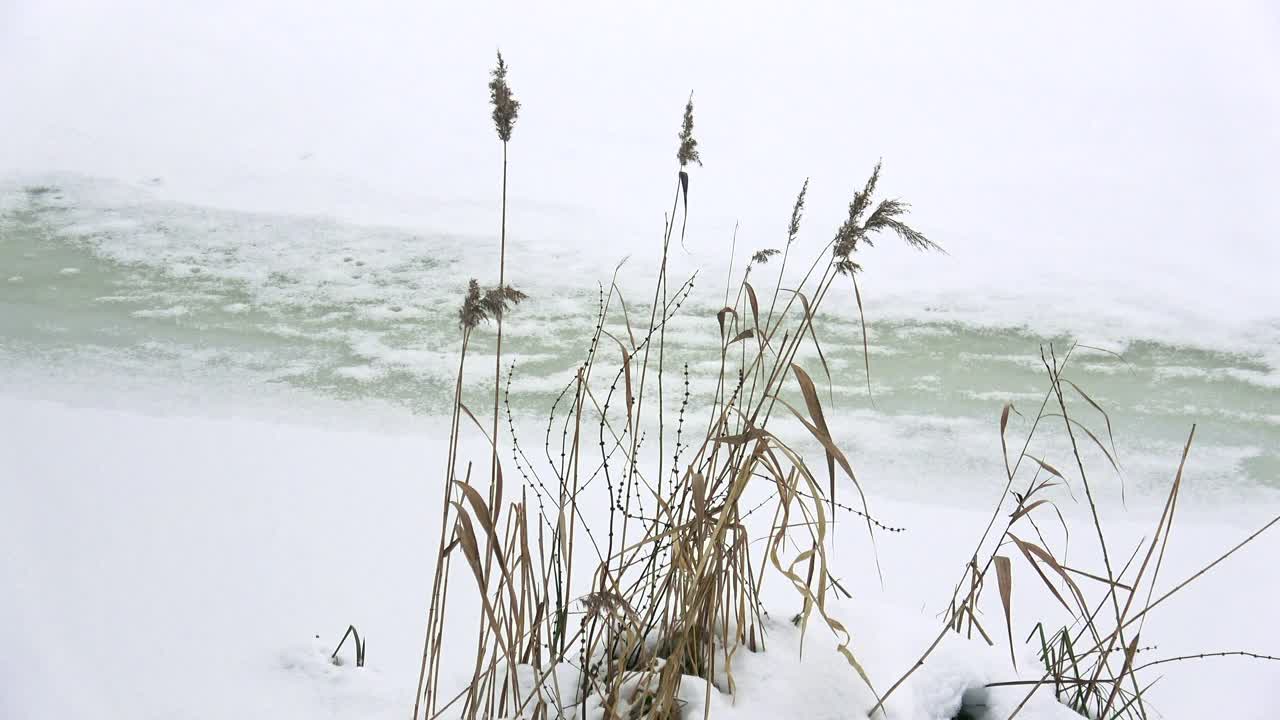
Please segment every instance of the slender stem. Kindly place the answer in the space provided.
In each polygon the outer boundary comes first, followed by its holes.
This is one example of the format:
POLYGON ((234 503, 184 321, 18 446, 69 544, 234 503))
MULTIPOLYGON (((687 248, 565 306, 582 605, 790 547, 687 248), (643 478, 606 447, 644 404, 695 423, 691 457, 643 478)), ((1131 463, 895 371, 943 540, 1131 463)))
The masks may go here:
MULTIPOLYGON (((498 492, 499 484, 498 442, 499 406, 501 387, 501 360, 503 329, 503 312, 495 313, 497 331, 495 355, 493 426, 491 446, 490 484, 488 494, 489 511, 495 524, 500 513, 498 492)), ((505 287, 505 254, 508 166, 508 143, 503 140, 503 156, 499 272, 498 287, 500 291, 505 287)), ((494 537, 487 535, 485 553, 482 594, 487 593, 492 567, 494 537)), ((480 671, 487 634, 488 626, 482 623, 479 634, 476 667, 476 675, 480 671)), ((473 695, 467 700, 468 717, 474 717, 478 709, 473 695)))
POLYGON ((446 475, 444 483, 444 495, 437 557, 427 627, 424 640, 423 660, 414 704, 413 719, 417 720, 424 693, 432 697, 427 698, 426 712, 428 716, 434 714, 434 679, 438 670, 438 643, 435 648, 436 652, 432 653, 432 639, 443 620, 445 594, 441 590, 442 579, 447 573, 448 561, 443 552, 446 546, 452 481, 455 468, 458 431, 460 416, 460 402, 469 332, 464 329, 453 405, 446 475), (432 669, 428 675, 428 664, 432 669))
MULTIPOLYGON (((498 444, 499 404, 501 381, 501 364, 503 333, 503 313, 498 313, 496 319, 497 328, 495 358, 495 376, 491 468, 491 482, 490 497, 491 511, 495 512, 499 509, 492 507, 495 497, 498 469, 498 444)), ((499 275, 498 287, 501 291, 505 286, 505 256, 508 172, 508 143, 503 141, 503 159, 499 275)))
MULTIPOLYGON (((652 345, 650 341, 658 316, 658 305, 666 274, 670 239, 673 231, 674 215, 680 196, 680 182, 677 177, 671 214, 667 223, 664 227, 663 250, 659 274, 652 303, 648 337, 646 338, 635 402, 635 418, 641 417, 644 400, 644 389, 648 371, 650 350, 652 345)), ((632 494, 632 484, 637 471, 640 430, 637 422, 637 430, 633 433, 627 475, 624 483, 626 498, 624 509, 624 517, 630 513, 632 494)), ((624 520, 621 538, 621 547, 627 547, 627 536, 628 524, 624 520)), ((661 449, 662 427, 661 408, 660 406, 658 435, 661 449)), ((658 480, 660 484, 662 475, 662 454, 660 449, 658 480)), ((665 328, 665 307, 662 317, 664 321, 658 330, 665 328)), ((619 575, 624 570, 624 566, 620 564, 619 575)))

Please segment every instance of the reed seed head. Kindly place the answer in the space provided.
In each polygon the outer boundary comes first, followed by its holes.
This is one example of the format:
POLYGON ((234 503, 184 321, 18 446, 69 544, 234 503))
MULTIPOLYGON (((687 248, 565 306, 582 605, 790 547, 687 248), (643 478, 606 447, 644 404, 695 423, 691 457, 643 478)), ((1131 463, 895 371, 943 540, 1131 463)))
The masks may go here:
POLYGON ((770 257, 780 254, 778 249, 771 248, 767 249, 763 249, 758 251, 752 256, 751 261, 752 264, 767 264, 770 257))
POLYGON ((510 308, 527 298, 526 294, 510 286, 482 289, 475 279, 471 279, 461 307, 458 312, 460 329, 467 333, 483 322, 487 322, 492 319, 501 319, 510 308))
POLYGON ((833 255, 838 262, 847 260, 856 251, 858 243, 863 237, 865 233, 864 229, 856 222, 856 202, 850 205, 849 217, 838 230, 834 238, 833 255))
POLYGON ((895 199, 882 200, 864 220, 867 211, 872 205, 882 163, 878 162, 862 190, 856 192, 850 205, 848 217, 836 233, 833 246, 833 254, 837 271, 843 274, 850 274, 862 268, 850 259, 861 242, 873 247, 873 235, 882 232, 892 232, 913 248, 923 251, 931 250, 945 252, 940 246, 928 239, 925 235, 906 224, 901 218, 907 214, 910 207, 908 203, 895 199))
POLYGON ((849 275, 858 272, 862 269, 860 265, 846 258, 847 259, 836 260, 836 270, 838 274, 849 275))
POLYGON ((468 331, 474 328, 485 318, 481 302, 481 288, 474 278, 469 281, 468 290, 464 297, 463 303, 458 312, 460 329, 468 331))
POLYGON ((850 217, 855 223, 861 220, 863 214, 870 205, 873 196, 878 183, 878 179, 882 165, 882 161, 877 161, 872 173, 865 185, 863 191, 856 191, 853 201, 850 207, 850 217))
POLYGON ((493 111, 492 115, 499 138, 505 143, 510 140, 520 107, 520 102, 516 100, 507 81, 508 66, 498 50, 496 67, 491 71, 491 79, 489 83, 490 94, 493 111))
POLYGON ((797 238, 799 229, 800 222, 802 218, 809 180, 807 177, 798 195, 794 204, 788 229, 788 245, 792 243, 797 238))
POLYGON ((508 284, 507 286, 491 288, 484 294, 484 303, 489 315, 495 319, 501 319, 510 307, 517 305, 528 296, 508 284))
POLYGON ((691 92, 684 111, 681 131, 679 135, 680 145, 676 156, 682 169, 691 163, 697 163, 700 167, 702 164, 697 146, 698 142, 693 136, 693 96, 691 92))

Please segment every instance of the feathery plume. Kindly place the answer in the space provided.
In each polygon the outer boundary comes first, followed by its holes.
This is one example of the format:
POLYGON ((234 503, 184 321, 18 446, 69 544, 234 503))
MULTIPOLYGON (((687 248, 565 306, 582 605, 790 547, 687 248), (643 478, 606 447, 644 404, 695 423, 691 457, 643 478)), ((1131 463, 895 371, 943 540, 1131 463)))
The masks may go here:
POLYGON ((491 288, 485 293, 483 301, 488 314, 496 320, 502 318, 510 307, 518 304, 523 300, 527 298, 527 294, 508 286, 491 288))
POLYGON ((910 246, 921 251, 946 251, 900 219, 906 215, 910 207, 908 203, 895 199, 882 200, 863 221, 864 214, 871 207, 882 164, 878 161, 862 191, 856 191, 850 204, 848 217, 838 230, 834 238, 833 251, 837 273, 850 274, 861 269, 860 265, 850 259, 861 242, 873 247, 873 235, 882 232, 891 232, 897 235, 910 246))
POLYGON ((482 321, 487 320, 482 303, 481 290, 477 281, 473 278, 469 282, 468 290, 464 298, 463 303, 458 312, 460 330, 468 331, 474 328, 482 321))
POLYGON ((807 177, 794 204, 788 229, 788 245, 792 243, 797 238, 801 219, 802 218, 809 180, 807 177))
POLYGON ((696 163, 701 166, 700 154, 697 148, 697 141, 693 136, 693 96, 692 91, 684 111, 682 129, 679 135, 680 145, 676 155, 682 169, 690 163, 696 163))
POLYGON ((482 289, 475 279, 471 279, 463 303, 458 312, 460 330, 470 331, 481 323, 499 319, 512 307, 527 298, 526 294, 510 286, 482 289))
POLYGON ((856 222, 861 219, 861 216, 870 205, 872 197, 875 191, 882 165, 882 161, 877 161, 872 173, 862 191, 856 192, 850 208, 850 217, 856 222))
POLYGON ((499 50, 497 56, 497 64, 491 72, 491 78, 489 85, 491 100, 493 111, 492 115, 499 138, 505 143, 510 140, 513 128, 518 115, 520 104, 515 98, 506 79, 508 68, 499 50))

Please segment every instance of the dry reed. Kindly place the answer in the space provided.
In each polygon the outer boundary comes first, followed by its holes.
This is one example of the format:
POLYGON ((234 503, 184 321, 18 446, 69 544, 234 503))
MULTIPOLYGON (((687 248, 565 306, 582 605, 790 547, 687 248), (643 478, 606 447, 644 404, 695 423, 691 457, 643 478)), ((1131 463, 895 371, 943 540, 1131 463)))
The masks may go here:
POLYGON ((853 195, 845 221, 815 255, 795 287, 784 287, 787 267, 801 232, 808 179, 795 200, 783 246, 754 252, 737 282, 727 281, 724 307, 714 315, 719 331, 719 373, 704 423, 690 416, 688 365, 683 365, 684 390, 673 419, 668 417, 666 329, 694 288, 694 275, 669 285, 668 261, 680 209, 680 242, 686 233, 691 165, 701 166, 691 94, 681 121, 673 204, 665 219, 647 323, 637 328, 617 280, 601 290, 585 358, 568 379, 547 416, 541 459, 534 460, 519 439, 506 391, 511 460, 519 475, 517 492, 506 494, 499 429, 503 315, 525 296, 505 283, 507 148, 519 108, 507 83, 508 67, 500 54, 490 82, 493 118, 504 153, 498 284, 488 291, 472 280, 460 311, 461 345, 444 482, 441 527, 414 718, 434 718, 451 711, 467 718, 584 717, 588 707, 601 708, 605 718, 678 718, 685 707, 684 679, 703 677, 702 693, 735 692, 734 659, 739 652, 764 652, 769 637, 760 598, 764 582, 782 582, 796 594, 798 627, 820 624, 836 635, 838 651, 877 698, 872 717, 950 632, 995 642, 979 621, 979 603, 993 567, 1011 660, 1015 662, 1013 554, 1023 559, 1075 622, 1052 633, 1036 626, 1045 676, 1028 689, 1050 688, 1068 706, 1099 717, 1147 717, 1139 671, 1180 658, 1139 663, 1141 620, 1196 576, 1152 602, 1178 498, 1188 442, 1162 515, 1139 566, 1113 563, 1077 438, 1089 438, 1118 470, 1113 439, 1109 448, 1075 415, 1065 387, 1103 417, 1111 439, 1110 416, 1063 374, 1074 348, 1059 359, 1051 348, 1043 354, 1049 387, 1020 452, 1011 458, 1006 435, 1012 406, 1004 407, 999 424, 1007 482, 990 522, 953 593, 941 632, 913 668, 881 693, 874 688, 847 629, 827 608, 832 594, 850 594, 830 572, 834 512, 859 515, 874 548, 877 530, 895 531, 873 518, 861 481, 831 432, 819 388, 796 355, 811 343, 829 387, 832 379, 815 320, 841 278, 849 279, 862 328, 864 359, 868 348, 860 287, 861 251, 886 233, 921 251, 942 249, 905 221, 908 203, 878 198, 881 164, 853 195), (1092 513, 1092 529, 1105 562, 1098 573, 1069 567, 1050 551, 1035 518, 1056 508, 1049 490, 1068 481, 1051 463, 1027 454, 1032 438, 1048 418, 1059 418, 1092 513), (440 673, 452 558, 460 554, 481 614, 471 682, 455 696, 441 697, 440 673), (462 401, 463 369, 471 334, 490 319, 496 324, 494 412, 489 431, 462 401), (489 444, 488 486, 477 488, 458 458, 464 415, 489 444), (775 430, 782 421, 800 426, 818 446, 823 465, 817 467, 775 430), (764 313, 750 271, 780 255, 779 271, 764 313), (762 550, 753 550, 746 519, 758 510, 772 515, 762 550), (584 494, 593 489, 608 515, 584 515, 584 494), (858 494, 854 504, 838 502, 837 487, 846 483, 858 494), (991 534, 1010 499, 1016 501, 1002 530, 991 534), (1100 599, 1083 592, 1084 581, 1104 589, 1100 599), (748 508, 749 488, 768 497, 748 508), (1027 474, 1025 491, 1012 490, 1027 474))

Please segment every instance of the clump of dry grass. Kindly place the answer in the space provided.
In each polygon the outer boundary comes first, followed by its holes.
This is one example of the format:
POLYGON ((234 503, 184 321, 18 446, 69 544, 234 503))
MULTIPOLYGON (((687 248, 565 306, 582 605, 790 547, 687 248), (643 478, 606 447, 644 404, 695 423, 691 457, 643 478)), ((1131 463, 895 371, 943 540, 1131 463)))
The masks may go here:
MULTIPOLYGON (((464 717, 546 716, 549 702, 599 703, 615 716, 673 717, 679 715, 681 678, 699 675, 732 693, 734 654, 762 650, 767 640, 758 595, 770 568, 797 592, 797 624, 821 622, 842 638, 840 650, 868 684, 844 627, 825 608, 836 585, 827 569, 831 515, 836 509, 836 468, 857 484, 851 464, 832 439, 815 383, 795 358, 804 343, 819 343, 813 320, 841 272, 834 239, 818 250, 798 288, 781 286, 791 248, 798 239, 808 181, 800 191, 788 224, 785 249, 756 252, 749 267, 783 255, 767 316, 762 316, 756 291, 744 274, 733 300, 715 316, 721 333, 720 369, 713 405, 695 432, 688 413, 688 375, 678 411, 672 412, 664 381, 668 368, 665 329, 693 288, 695 276, 669 284, 667 261, 682 201, 680 236, 685 232, 690 165, 702 163, 693 131, 692 95, 681 121, 675 198, 665 226, 648 322, 637 330, 617 282, 603 292, 588 356, 559 397, 548 420, 545 470, 537 470, 513 435, 513 459, 523 480, 518 500, 505 499, 503 463, 497 461, 497 431, 488 436, 495 450, 488 492, 475 488, 469 463, 464 474, 456 453, 463 414, 480 424, 461 401, 461 365, 455 397, 442 532, 426 641, 418 710, 428 718, 459 702, 464 717), (455 699, 439 698, 439 671, 451 558, 461 554, 483 603, 473 683, 455 699), (826 478, 772 430, 775 409, 798 421, 825 450, 826 478), (760 509, 773 510, 773 531, 762 551, 752 551, 743 517, 760 509), (582 492, 592 483, 606 494, 608 517, 588 522, 581 515, 582 492), (577 667, 575 687, 537 692, 566 665, 577 667), (771 494, 765 505, 742 508, 743 496, 752 485, 765 485, 771 494), (590 575, 578 578, 584 532, 594 555, 590 575), (607 369, 599 349, 605 339, 618 348, 617 364, 607 369), (620 310, 624 337, 605 330, 620 310), (555 430, 560 438, 558 460, 550 442, 555 430)), ((472 332, 487 318, 500 322, 508 305, 524 297, 500 282, 488 292, 473 280, 460 311, 464 356, 472 332)), ((511 126, 499 119, 501 99, 510 97, 503 60, 494 72, 495 121, 505 148, 511 126)), ((865 240, 885 228, 857 217, 848 231, 865 240)), ((870 534, 877 528, 862 497, 861 511, 870 534)), ((869 203, 878 171, 857 198, 869 203)))
POLYGON ((1057 700, 1085 717, 1148 719, 1149 699, 1145 697, 1155 681, 1140 674, 1150 667, 1192 659, 1233 656, 1270 660, 1274 657, 1246 651, 1216 652, 1141 662, 1137 654, 1154 648, 1141 645, 1144 620, 1159 606, 1280 521, 1279 515, 1219 557, 1157 597, 1155 591, 1173 527, 1186 465, 1196 431, 1192 425, 1158 521, 1149 538, 1134 549, 1125 564, 1117 566, 1098 511, 1095 483, 1083 460, 1080 445, 1085 439, 1106 458, 1110 467, 1119 475, 1109 415, 1094 399, 1064 375, 1076 346, 1072 345, 1060 359, 1052 346, 1040 352, 1049 386, 1018 454, 1011 458, 1006 434, 1013 405, 1005 404, 1000 417, 1000 435, 1007 484, 976 549, 950 599, 941 632, 916 663, 887 692, 882 702, 925 662, 947 634, 958 633, 993 645, 997 642, 979 620, 979 605, 994 569, 997 595, 1012 667, 1018 669, 1012 619, 1014 559, 1022 560, 1071 620, 1055 630, 1048 620, 1037 622, 1026 642, 1032 642, 1045 669, 1038 680, 1018 679, 991 683, 986 687, 1026 687, 1028 691, 1009 718, 1015 717, 1038 690, 1050 689, 1057 700), (1071 463, 1091 514, 1090 537, 1104 567, 1093 572, 1073 566, 1065 558, 1071 531, 1050 490, 1059 486, 1071 492, 1070 474, 1027 451, 1045 421, 1058 421, 1071 449, 1071 463), (1074 403, 1084 403, 1104 421, 1108 443, 1074 415, 1074 403), (1041 525, 1051 510, 1063 530, 1063 547, 1054 553, 1041 525), (992 534, 1003 510, 1009 510, 1002 531, 992 534), (1026 478, 1023 491, 1013 490, 1018 477, 1026 478))
MULTIPOLYGON (((855 641, 827 604, 835 594, 849 594, 830 572, 832 516, 838 511, 858 514, 874 547, 877 530, 894 530, 875 520, 852 463, 833 438, 817 383, 796 357, 811 343, 827 384, 833 382, 814 319, 847 277, 861 318, 861 252, 886 232, 922 251, 941 249, 906 222, 907 202, 877 198, 880 164, 853 195, 846 220, 814 256, 797 285, 784 288, 788 261, 800 237, 808 180, 796 197, 782 248, 755 251, 738 281, 727 281, 724 305, 715 315, 720 347, 713 399, 700 418, 690 413, 687 364, 678 407, 664 385, 669 365, 666 329, 692 291, 697 275, 668 282, 668 259, 681 205, 680 238, 686 233, 690 165, 702 163, 693 132, 693 95, 683 109, 673 205, 666 218, 647 321, 637 327, 617 279, 599 293, 596 321, 583 358, 548 413, 541 459, 535 462, 519 439, 508 403, 511 462, 519 475, 518 490, 510 491, 498 450, 502 317, 525 296, 505 284, 506 149, 518 108, 506 82, 508 68, 500 55, 490 83, 495 125, 504 148, 502 241, 498 285, 488 291, 472 280, 459 313, 462 340, 444 485, 444 502, 415 718, 454 713, 470 718, 585 716, 590 708, 608 718, 679 718, 683 714, 686 677, 703 677, 702 692, 734 692, 736 655, 764 651, 768 642, 760 591, 766 582, 782 582, 794 592, 798 608, 792 620, 803 629, 818 623, 835 635, 839 652, 877 698, 874 716, 910 673, 879 694, 857 656, 855 641), (452 560, 459 555, 480 607, 472 681, 456 696, 442 698, 439 678, 452 560), (496 323, 495 393, 491 433, 462 401, 463 365, 471 334, 490 318, 496 323), (491 446, 489 484, 479 486, 457 457, 464 414, 491 446), (780 255, 779 272, 765 313, 749 272, 780 255), (780 423, 801 427, 820 449, 818 467, 777 432, 780 423), (757 510, 773 515, 763 544, 752 545, 745 520, 757 510), (846 482, 857 493, 854 503, 840 503, 836 489, 846 482), (748 508, 744 498, 758 488, 767 498, 748 508), (607 513, 587 517, 584 509, 607 506, 607 513)), ((1076 441, 1078 432, 1108 452, 1101 440, 1070 413, 1065 385, 1100 413, 1102 408, 1061 374, 1071 353, 1059 361, 1050 351, 1045 360, 1051 386, 1022 451, 1011 462, 1005 437, 1011 405, 1000 418, 1008 486, 953 596, 941 634, 916 665, 923 664, 948 632, 995 640, 979 621, 978 603, 993 567, 1005 618, 1009 619, 1013 588, 1011 551, 1016 549, 1078 623, 1040 638, 1046 677, 1030 688, 1053 687, 1065 703, 1100 716, 1142 716, 1144 688, 1137 686, 1138 622, 1165 598, 1149 601, 1173 520, 1181 474, 1176 477, 1164 514, 1137 573, 1113 566, 1076 441), (1066 477, 1047 462, 1026 453, 1041 420, 1061 418, 1090 504, 1106 568, 1094 574, 1057 562, 1034 521, 1053 506, 1047 492, 1066 477), (1002 533, 990 535, 1008 497, 1017 501, 1002 533), (1102 601, 1092 602, 1078 584, 1087 580, 1106 589, 1102 601), (1025 492, 1011 492, 1017 478, 1031 471, 1025 492), (1143 580, 1149 580, 1147 601, 1136 601, 1143 580), (1039 542, 1024 541, 1028 524, 1039 542)), ((1011 622, 1005 635, 1015 660, 1011 622)))

